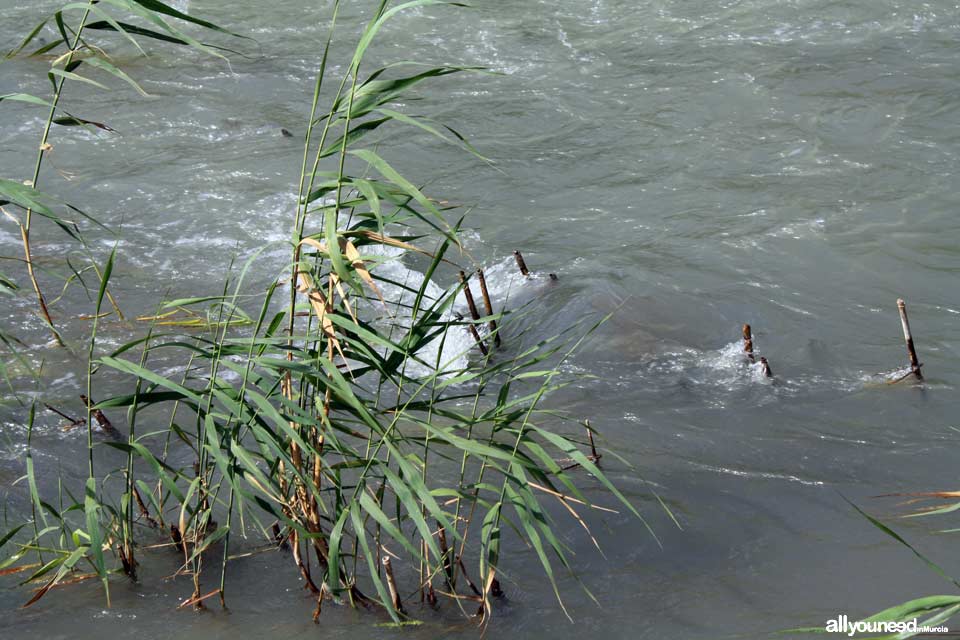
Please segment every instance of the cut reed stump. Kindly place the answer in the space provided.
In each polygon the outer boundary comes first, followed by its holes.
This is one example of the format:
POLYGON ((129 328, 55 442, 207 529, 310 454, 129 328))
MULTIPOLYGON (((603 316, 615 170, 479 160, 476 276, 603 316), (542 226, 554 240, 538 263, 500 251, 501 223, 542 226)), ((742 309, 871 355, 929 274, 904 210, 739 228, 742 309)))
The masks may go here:
POLYGON ((530 274, 523 257, 519 250, 515 250, 513 253, 518 267, 520 271, 523 276, 528 277, 530 274))
POLYGON ((466 275, 463 271, 459 271, 459 280, 463 286, 464 295, 472 318, 474 321, 479 320, 480 316, 475 303, 470 286, 467 280, 466 275))
POLYGON ((151 516, 149 511, 143 500, 141 494, 135 485, 132 491, 140 514, 149 525, 151 528, 158 528, 161 524, 151 516))
MULTIPOLYGON (((493 316, 493 309, 490 297, 488 291, 484 274, 482 269, 477 269, 477 274, 480 286, 482 296, 486 312, 488 316, 493 316)), ((498 330, 496 321, 491 319, 488 324, 490 331, 494 338, 494 343, 496 347, 501 347, 501 339, 498 330)))
POLYGON ((176 551, 183 554, 185 557, 187 554, 187 549, 186 544, 177 525, 171 523, 170 528, 170 536, 176 551))
POLYGON ((597 451, 594 440, 593 431, 589 420, 585 420, 584 425, 586 429, 591 451, 590 457, 592 462, 596 463, 600 461, 601 455, 597 451))
POLYGON ((773 378, 773 373, 766 358, 761 356, 760 361, 762 371, 764 376, 768 378, 773 378))
POLYGON ((452 558, 448 544, 445 529, 438 521, 437 526, 437 534, 438 542, 443 562, 443 567, 446 577, 447 583, 452 589, 453 583, 453 573, 452 558))
MULTIPOLYGON (((462 271, 459 272, 459 280, 463 287, 463 291, 472 320, 479 320, 480 316, 475 303, 470 286, 465 273, 462 271)), ((475 326, 471 323, 468 328, 483 355, 488 355, 488 350, 475 326)), ((457 320, 463 320, 462 316, 457 314, 457 320)))
POLYGON ((752 332, 750 324, 744 324, 742 328, 742 332, 744 344, 744 351, 751 362, 755 362, 755 358, 753 349, 752 332))
POLYGON ((121 439, 121 435, 102 411, 93 407, 95 403, 85 395, 81 394, 80 398, 86 408, 89 409, 93 417, 103 432, 116 439, 121 439))
POLYGON ((901 321, 904 338, 910 362, 911 370, 917 380, 923 380, 923 376, 921 372, 922 365, 919 361, 915 348, 911 330, 905 306, 905 301, 902 299, 898 299, 897 304, 901 321))
POLYGON ((129 578, 135 582, 137 581, 136 567, 138 564, 134 558, 133 551, 129 546, 122 544, 117 544, 116 549, 119 558, 121 562, 123 571, 129 578))
MULTIPOLYGON (((592 427, 588 418, 583 423, 586 431, 591 453, 586 458, 591 462, 599 466, 599 462, 602 456, 597 450, 595 444, 592 427)), ((560 468, 564 471, 573 469, 583 466, 572 458, 567 458, 556 461, 559 463, 573 463, 560 468)))
POLYGON ((384 556, 382 561, 390 597, 394 608, 398 613, 402 614, 406 613, 404 611, 394 575, 391 562, 389 556, 384 556))
POLYGON ((482 598, 482 593, 475 584, 470 578, 467 572, 466 568, 464 564, 461 556, 457 556, 457 564, 460 570, 460 574, 464 579, 467 583, 474 595, 478 597, 482 598))
MULTIPOLYGON (((751 325, 745 323, 742 328, 744 351, 751 363, 757 362, 754 350, 751 325)), ((773 378, 773 373, 771 367, 765 357, 760 357, 759 361, 763 375, 767 378, 773 378)))
POLYGON ((278 522, 274 522, 271 529, 272 535, 278 549, 286 550, 290 547, 287 542, 288 536, 284 534, 278 522))

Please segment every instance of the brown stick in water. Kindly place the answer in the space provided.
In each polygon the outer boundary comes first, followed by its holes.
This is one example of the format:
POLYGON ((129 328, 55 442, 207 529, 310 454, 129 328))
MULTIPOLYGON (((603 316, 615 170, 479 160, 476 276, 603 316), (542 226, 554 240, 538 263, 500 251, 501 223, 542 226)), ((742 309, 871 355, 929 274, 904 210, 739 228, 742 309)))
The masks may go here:
POLYGON ((69 422, 71 427, 75 427, 84 423, 87 420, 83 418, 75 418, 66 414, 55 407, 51 406, 45 402, 43 404, 48 410, 53 412, 65 420, 69 422))
MULTIPOLYGON (((488 351, 479 334, 476 328, 473 324, 465 324, 473 337, 479 349, 484 356, 488 355, 488 351)), ((464 317, 459 312, 456 316, 457 321, 464 321, 464 317)))
POLYGON ((476 307, 470 286, 466 279, 466 275, 463 271, 459 271, 459 279, 463 286, 463 291, 472 319, 477 320, 481 317, 476 307))
POLYGON ((404 610, 402 604, 397 587, 395 578, 393 572, 390 557, 385 555, 382 561, 385 575, 389 592, 394 608, 398 613, 403 614, 404 610))
POLYGON ((106 433, 110 434, 111 436, 119 438, 120 434, 105 415, 100 409, 93 408, 94 402, 85 395, 81 394, 80 398, 84 405, 86 407, 91 409, 91 413, 100 428, 106 433))
POLYGON ((447 581, 452 587, 453 574, 453 570, 450 553, 446 536, 445 528, 438 522, 437 526, 438 542, 441 554, 443 558, 443 565, 444 571, 447 577, 447 581))
MULTIPOLYGON (((482 269, 478 269, 477 272, 482 296, 486 312, 488 316, 492 316, 494 312, 486 283, 484 274, 482 269)), ((495 320, 491 319, 488 324, 490 330, 494 338, 494 343, 496 347, 501 347, 501 342, 500 334, 497 329, 497 324, 495 320)))
POLYGON ((157 521, 151 516, 143 500, 139 491, 135 485, 133 488, 133 495, 141 515, 148 523, 153 528, 157 528, 159 525, 157 521))
POLYGON ((768 362, 765 357, 761 357, 760 360, 761 365, 764 376, 768 378, 772 378, 773 374, 768 362))
POLYGON ((523 276, 529 276, 530 274, 523 257, 519 250, 515 250, 513 253, 518 267, 520 271, 523 276))
POLYGON ((591 451, 591 458, 594 463, 598 462, 602 456, 596 450, 593 434, 589 420, 585 420, 584 423, 587 433, 590 445, 591 451))
POLYGON ((186 555, 187 551, 185 542, 177 525, 171 523, 170 528, 170 535, 177 551, 186 555))
POLYGON ((898 299, 897 304, 901 321, 904 338, 907 349, 912 372, 918 380, 923 380, 923 376, 921 372, 921 364, 918 359, 915 348, 905 306, 905 301, 902 299, 898 299))
POLYGON ((116 550, 121 561, 123 572, 135 582, 137 578, 136 569, 137 563, 133 557, 132 550, 127 547, 123 544, 118 544, 116 550))
POLYGON ((299 536, 296 530, 291 530, 289 537, 290 546, 293 559, 305 581, 304 588, 316 595, 321 595, 321 590, 313 581, 310 573, 309 558, 305 564, 301 553, 299 536))
POLYGON ((278 548, 285 550, 289 548, 287 541, 288 536, 285 536, 278 522, 274 522, 272 526, 272 532, 273 538, 276 543, 278 548))
POLYGON ((750 324, 743 324, 742 331, 744 343, 744 351, 751 362, 755 362, 755 359, 753 349, 752 332, 750 324))
POLYGON ((466 581, 472 592, 477 596, 482 596, 481 592, 469 577, 465 566, 461 557, 458 556, 457 563, 460 569, 460 573, 466 581))
POLYGON ((501 598, 505 596, 498 579, 495 576, 490 582, 490 595, 497 598, 501 598))
POLYGON ((319 624, 319 619, 322 612, 322 607, 324 594, 321 590, 321 593, 317 597, 316 607, 315 608, 312 619, 315 624, 319 624))

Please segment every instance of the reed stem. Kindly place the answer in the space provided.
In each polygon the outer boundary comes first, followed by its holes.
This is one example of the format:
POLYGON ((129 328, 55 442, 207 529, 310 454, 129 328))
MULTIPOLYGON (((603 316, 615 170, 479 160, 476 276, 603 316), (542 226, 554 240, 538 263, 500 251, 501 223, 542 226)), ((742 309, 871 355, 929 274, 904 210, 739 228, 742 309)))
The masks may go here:
POLYGON ((917 380, 923 380, 923 376, 920 369, 922 365, 919 361, 915 348, 911 330, 906 310, 904 299, 898 299, 897 304, 900 317, 905 342, 908 354, 911 370, 917 380))
POLYGON ((513 253, 517 265, 520 271, 523 276, 528 277, 530 274, 521 252, 519 250, 515 250, 513 253))
POLYGON ((745 323, 742 327, 742 331, 744 346, 744 351, 751 362, 755 362, 752 334, 751 326, 745 323))
MULTIPOLYGON (((477 269, 477 274, 480 286, 482 297, 487 315, 492 317, 494 313, 485 278, 484 273, 482 269, 477 269)), ((499 348, 501 345, 501 340, 496 320, 491 318, 488 324, 490 331, 494 338, 494 345, 499 348)))
MULTIPOLYGON (((41 313, 52 333, 57 344, 63 347, 63 341, 52 320, 45 299, 34 272, 30 237, 32 218, 32 209, 28 207, 21 230, 22 242, 30 280, 36 296, 41 313)), ((55 89, 47 119, 46 119, 32 176, 30 186, 36 190, 45 152, 51 148, 48 141, 50 131, 60 100, 66 77, 58 76, 55 80, 55 89)), ((69 51, 65 57, 64 68, 68 68, 72 62, 93 5, 96 4, 97 0, 89 0, 82 16, 69 51)))
POLYGON ((471 288, 464 272, 460 270, 459 275, 459 280, 463 287, 464 295, 472 320, 477 321, 481 317, 477 309, 471 288))
POLYGON ((401 614, 405 614, 397 586, 390 557, 388 555, 384 555, 382 562, 392 604, 394 609, 401 614))

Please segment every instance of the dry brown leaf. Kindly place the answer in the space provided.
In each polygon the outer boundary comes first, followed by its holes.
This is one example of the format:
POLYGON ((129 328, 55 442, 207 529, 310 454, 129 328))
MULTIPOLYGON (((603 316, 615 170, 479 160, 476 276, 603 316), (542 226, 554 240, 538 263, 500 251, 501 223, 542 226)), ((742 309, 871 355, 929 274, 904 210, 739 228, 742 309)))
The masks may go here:
POLYGON ((315 287, 312 278, 307 274, 301 272, 297 275, 299 284, 298 290, 306 296, 319 320, 323 331, 328 337, 342 358, 346 361, 346 357, 336 336, 333 324, 328 315, 329 306, 327 301, 322 292, 315 287))
MULTIPOLYGON (((359 252, 353 243, 343 238, 339 238, 338 241, 340 248, 360 277, 371 289, 375 293, 382 303, 386 303, 380 291, 366 267, 361 257, 359 252)), ((327 251, 325 243, 309 237, 303 239, 300 243, 309 245, 323 252, 327 251)), ((347 298, 341 291, 341 296, 345 299, 347 298)))
POLYGON ((41 565, 38 563, 32 563, 26 565, 0 570, 0 576, 3 576, 18 573, 30 569, 35 568, 41 565))
POLYGON ((202 596, 197 597, 186 600, 180 604, 177 608, 180 609, 200 602, 220 593, 220 589, 219 588, 215 590, 202 596))
POLYGON ((894 493, 882 494, 876 497, 909 497, 932 498, 941 498, 945 499, 952 498, 960 498, 960 491, 936 491, 933 492, 894 493))
POLYGON ((359 322, 350 305, 347 294, 343 289, 339 278, 334 272, 329 275, 330 280, 340 295, 343 303, 352 320, 359 325, 359 322))
POLYGON ((374 292, 383 304, 387 305, 380 291, 363 262, 357 249, 353 243, 349 241, 341 240, 342 244, 342 249, 359 275, 374 292))

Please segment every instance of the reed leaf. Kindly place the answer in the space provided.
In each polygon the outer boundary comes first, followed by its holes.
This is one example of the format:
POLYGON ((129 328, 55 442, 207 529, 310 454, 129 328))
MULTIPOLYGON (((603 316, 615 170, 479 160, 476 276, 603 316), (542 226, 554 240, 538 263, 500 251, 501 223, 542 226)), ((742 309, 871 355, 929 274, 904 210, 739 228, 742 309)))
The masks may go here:
MULTIPOLYGON (((512 529, 533 552, 560 602, 558 570, 575 571, 556 525, 554 508, 590 530, 571 504, 592 507, 581 489, 585 483, 597 484, 641 517, 574 440, 559 432, 566 420, 539 405, 549 393, 567 383, 559 368, 579 344, 584 325, 546 338, 528 338, 524 309, 511 309, 462 323, 454 306, 463 293, 450 247, 460 248, 460 261, 473 262, 460 240, 463 221, 365 143, 395 130, 421 132, 487 161, 459 132, 425 117, 403 113, 393 105, 420 83, 477 68, 366 62, 375 38, 402 11, 452 2, 416 0, 395 5, 378 1, 329 90, 333 32, 324 40, 308 124, 285 279, 271 281, 265 293, 246 281, 258 269, 257 252, 236 272, 231 261, 223 286, 215 295, 176 295, 137 317, 151 324, 147 335, 104 350, 97 345, 101 306, 117 266, 115 249, 102 267, 74 266, 75 279, 83 283, 92 269, 99 279, 88 349, 88 398, 103 375, 129 381, 132 386, 87 407, 88 473, 83 499, 57 511, 36 496, 32 548, 55 550, 38 565, 47 590, 67 577, 63 566, 86 557, 107 589, 111 553, 126 567, 133 556, 112 547, 134 548, 141 533, 134 525, 133 496, 158 519, 172 521, 180 568, 193 580, 193 593, 182 602, 197 605, 228 588, 228 566, 253 550, 229 551, 245 542, 248 526, 277 541, 286 534, 295 566, 317 597, 346 594, 353 604, 378 602, 396 623, 402 619, 378 563, 385 554, 395 558, 400 579, 419 567, 421 588, 440 577, 455 601, 478 598, 455 584, 456 565, 476 559, 486 620, 492 610, 495 579, 508 555, 501 541, 502 528, 512 529), (94 460, 93 412, 127 407, 128 432, 124 442, 105 441, 104 452, 125 457, 119 473, 94 460), (461 340, 468 326, 483 329, 493 319, 510 346, 483 357, 461 340), (211 553, 218 553, 219 590, 200 589, 211 553), (140 425, 166 408, 166 426, 144 433, 140 425), (588 473, 570 474, 554 459, 562 455, 588 473), (285 286, 290 296, 281 304, 273 296, 285 286), (50 527, 36 524, 50 513, 50 527), (410 271, 391 269, 393 259, 410 271), (128 353, 140 348, 139 363, 128 353), (372 584, 374 599, 362 593, 372 584)), ((220 55, 182 27, 237 35, 156 0, 106 0, 67 4, 53 19, 68 51, 54 63, 55 101, 15 93, 1 98, 50 108, 50 122, 101 125, 57 111, 64 80, 100 83, 80 74, 89 66, 143 91, 126 71, 84 41, 64 16, 83 9, 82 27, 117 34, 131 42, 146 38, 220 55), (107 12, 128 12, 147 27, 119 21, 107 12)), ((34 188, 8 180, 0 182, 0 197, 19 208, 53 217, 62 205, 34 188)), ((18 542, 9 566, 31 562, 18 542)), ((7 534, 0 544, 31 534, 23 525, 7 534)))

